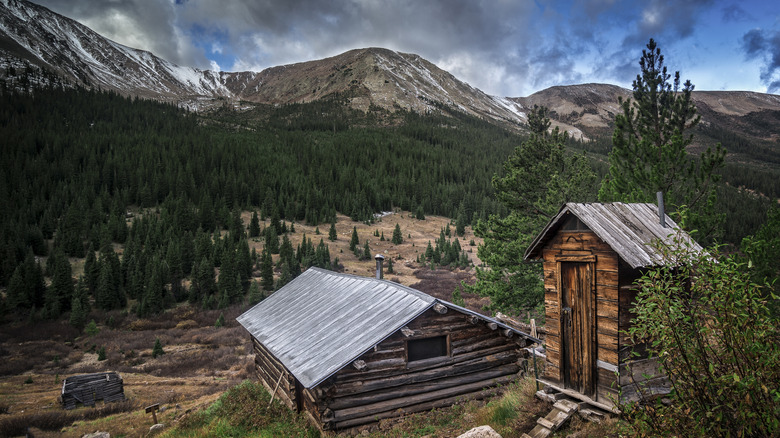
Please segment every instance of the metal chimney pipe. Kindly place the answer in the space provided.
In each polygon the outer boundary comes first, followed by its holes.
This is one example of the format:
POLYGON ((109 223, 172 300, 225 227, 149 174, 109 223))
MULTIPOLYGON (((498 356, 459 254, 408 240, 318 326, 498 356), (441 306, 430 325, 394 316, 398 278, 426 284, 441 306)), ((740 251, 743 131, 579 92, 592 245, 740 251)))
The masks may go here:
POLYGON ((383 279, 383 262, 385 258, 385 257, 380 254, 376 254, 375 256, 376 264, 376 279, 383 279))
POLYGON ((657 193, 657 199, 659 219, 659 223, 662 228, 666 228, 665 221, 665 210, 664 205, 663 192, 659 191, 657 193))

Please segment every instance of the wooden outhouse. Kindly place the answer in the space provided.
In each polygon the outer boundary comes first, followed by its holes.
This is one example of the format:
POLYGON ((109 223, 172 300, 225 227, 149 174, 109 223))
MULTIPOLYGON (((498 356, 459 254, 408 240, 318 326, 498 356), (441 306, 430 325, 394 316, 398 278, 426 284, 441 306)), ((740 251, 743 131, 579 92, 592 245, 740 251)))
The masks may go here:
POLYGON ((544 273, 546 328, 546 368, 539 380, 553 389, 612 409, 619 396, 622 401, 639 399, 639 390, 644 395, 666 393, 669 389, 668 379, 658 370, 657 361, 648 358, 643 345, 633 345, 626 333, 634 316, 632 310, 637 290, 631 285, 647 268, 666 264, 656 244, 671 245, 675 242, 686 242, 693 251, 702 249, 666 215, 659 216, 657 205, 644 203, 566 203, 532 243, 524 255, 526 260, 542 259, 544 273))
POLYGON ((452 405, 458 401, 486 397, 501 391, 501 386, 515 379, 520 371, 525 345, 540 341, 500 322, 394 282, 342 274, 316 268, 311 268, 236 319, 250 332, 254 348, 257 375, 267 389, 291 408, 306 413, 312 423, 322 430, 339 430, 355 428, 387 418, 452 405))

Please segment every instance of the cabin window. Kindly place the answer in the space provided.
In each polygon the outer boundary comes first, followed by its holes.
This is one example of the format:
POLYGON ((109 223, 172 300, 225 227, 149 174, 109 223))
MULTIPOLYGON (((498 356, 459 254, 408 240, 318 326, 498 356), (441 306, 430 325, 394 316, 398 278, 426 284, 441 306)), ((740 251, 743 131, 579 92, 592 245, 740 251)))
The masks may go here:
POLYGON ((407 341, 407 352, 408 362, 423 360, 444 356, 448 356, 448 337, 446 335, 421 339, 416 339, 407 341))

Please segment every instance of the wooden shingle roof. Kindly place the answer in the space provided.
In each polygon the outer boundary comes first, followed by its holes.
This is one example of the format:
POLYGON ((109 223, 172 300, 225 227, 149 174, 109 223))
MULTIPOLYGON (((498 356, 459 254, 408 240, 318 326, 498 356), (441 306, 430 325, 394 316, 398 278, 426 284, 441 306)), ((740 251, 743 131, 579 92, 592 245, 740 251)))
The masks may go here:
POLYGON ((566 203, 531 244, 525 254, 524 260, 541 258, 541 251, 545 244, 571 215, 575 216, 609 246, 628 264, 633 268, 656 266, 667 264, 654 242, 659 241, 664 245, 684 244, 690 252, 703 252, 702 248, 667 215, 665 215, 665 227, 660 226, 657 205, 650 203, 566 203))

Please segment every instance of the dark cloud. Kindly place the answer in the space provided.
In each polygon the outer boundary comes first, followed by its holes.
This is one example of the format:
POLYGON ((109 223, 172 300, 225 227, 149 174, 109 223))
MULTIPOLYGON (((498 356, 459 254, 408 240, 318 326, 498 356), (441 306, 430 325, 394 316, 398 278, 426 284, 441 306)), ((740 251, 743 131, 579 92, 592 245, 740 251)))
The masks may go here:
POLYGON ((54 11, 81 22, 100 34, 128 46, 147 50, 165 59, 178 64, 204 68, 208 68, 209 64, 204 54, 180 30, 174 2, 163 0, 125 1, 121 0, 81 0, 77 1, 65 0, 36 0, 36 2, 54 11))
POLYGON ((763 84, 766 84, 768 93, 775 93, 780 91, 780 31, 767 31, 759 29, 753 29, 743 34, 741 47, 748 59, 757 59, 763 61, 760 77, 763 84))
POLYGON ((731 4, 723 7, 722 12, 723 20, 726 22, 743 22, 751 20, 753 17, 748 13, 738 4, 731 4))
POLYGON ((741 46, 747 57, 754 58, 762 54, 767 49, 767 42, 764 37, 763 32, 759 29, 753 29, 743 35, 741 46))
MULTIPOLYGON (((666 54, 670 54, 685 41, 693 46, 698 31, 706 27, 702 17, 709 11, 723 12, 721 19, 732 22, 745 19, 745 8, 758 15, 750 5, 727 0, 689 0, 685 2, 669 2, 665 0, 331 0, 225 0, 34 0, 60 13, 78 20, 105 36, 126 45, 147 50, 177 64, 208 69, 215 58, 223 70, 260 70, 273 66, 329 57, 352 49, 373 46, 418 54, 465 81, 489 93, 507 96, 524 96, 544 87, 581 81, 617 83, 628 87, 638 71, 637 61, 650 37, 655 38, 666 54)), ((760 56, 772 58, 764 47, 760 56)))

